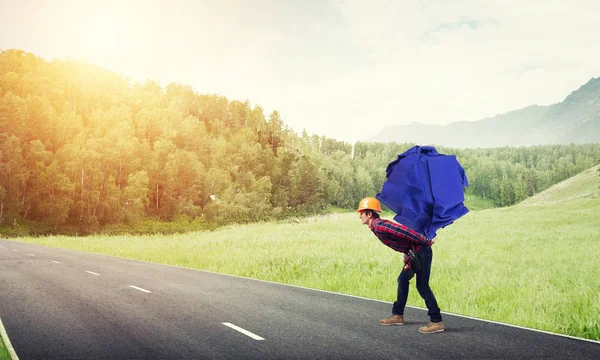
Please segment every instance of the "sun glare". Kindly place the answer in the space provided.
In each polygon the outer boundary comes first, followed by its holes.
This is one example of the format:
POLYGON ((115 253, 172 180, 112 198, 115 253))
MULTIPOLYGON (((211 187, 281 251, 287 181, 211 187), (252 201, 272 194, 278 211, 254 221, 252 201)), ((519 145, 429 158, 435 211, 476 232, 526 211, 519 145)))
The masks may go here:
POLYGON ((121 48, 122 40, 122 30, 119 24, 110 17, 95 17, 88 22, 86 28, 86 44, 91 55, 96 56, 117 51, 121 48))

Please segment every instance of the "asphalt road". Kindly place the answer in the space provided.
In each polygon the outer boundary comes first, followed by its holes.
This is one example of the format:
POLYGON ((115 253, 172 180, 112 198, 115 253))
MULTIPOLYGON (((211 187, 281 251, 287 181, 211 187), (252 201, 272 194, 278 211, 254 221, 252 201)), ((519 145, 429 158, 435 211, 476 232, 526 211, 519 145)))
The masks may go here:
POLYGON ((0 317, 18 357, 22 360, 37 359, 355 359, 600 359, 600 343, 582 340, 451 315, 444 314, 446 332, 434 334, 419 334, 417 328, 427 323, 426 310, 406 308, 407 325, 380 327, 377 320, 390 315, 391 304, 383 302, 243 278, 101 255, 45 247, 0 239, 0 317))

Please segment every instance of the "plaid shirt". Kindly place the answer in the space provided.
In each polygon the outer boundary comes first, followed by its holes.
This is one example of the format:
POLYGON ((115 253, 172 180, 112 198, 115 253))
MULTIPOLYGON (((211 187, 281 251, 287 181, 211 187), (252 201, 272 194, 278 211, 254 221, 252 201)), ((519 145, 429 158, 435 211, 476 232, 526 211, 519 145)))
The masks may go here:
POLYGON ((418 251, 423 245, 427 246, 431 246, 433 242, 414 230, 404 225, 378 218, 371 221, 370 228, 372 231, 382 243, 396 251, 406 253, 415 245, 415 251, 418 251))

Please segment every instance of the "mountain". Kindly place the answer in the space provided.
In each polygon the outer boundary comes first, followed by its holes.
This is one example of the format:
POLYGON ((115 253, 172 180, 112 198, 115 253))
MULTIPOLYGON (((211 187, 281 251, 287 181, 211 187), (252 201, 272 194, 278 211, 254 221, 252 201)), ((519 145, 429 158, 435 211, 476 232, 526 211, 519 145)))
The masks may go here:
POLYGON ((562 102, 547 106, 533 105, 517 110, 472 122, 465 121, 452 123, 447 125, 430 125, 415 123, 408 125, 387 126, 377 134, 366 140, 366 142, 389 142, 426 144, 462 148, 521 146, 552 144, 587 143, 600 143, 600 78, 593 78, 584 85, 566 97, 562 102))

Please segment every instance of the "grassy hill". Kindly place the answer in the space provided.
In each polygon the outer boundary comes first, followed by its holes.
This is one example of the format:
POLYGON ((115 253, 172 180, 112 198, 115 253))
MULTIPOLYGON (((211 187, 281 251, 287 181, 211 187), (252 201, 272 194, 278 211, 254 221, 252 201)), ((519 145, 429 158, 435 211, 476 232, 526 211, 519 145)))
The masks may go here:
POLYGON ((585 204, 589 199, 598 199, 600 192, 600 166, 597 166, 584 171, 580 174, 571 178, 565 180, 557 184, 543 192, 525 200, 518 205, 518 207, 545 206, 552 206, 560 204, 576 205, 580 203, 578 200, 582 200, 585 204))
MULTIPOLYGON (((600 262, 600 227, 597 222, 600 211, 600 168, 596 166, 541 193, 514 207, 474 211, 439 232, 436 240, 431 284, 443 312, 456 313, 591 339, 600 340, 600 262)), ((382 245, 358 219, 356 213, 340 213, 331 215, 283 222, 231 226, 214 231, 164 236, 115 236, 23 238, 18 240, 46 245, 88 251, 256 278, 390 301, 394 300, 401 255, 382 245)), ((424 305, 413 286, 409 298, 409 304, 420 307, 424 305)), ((373 313, 373 322, 388 314, 373 313)))

